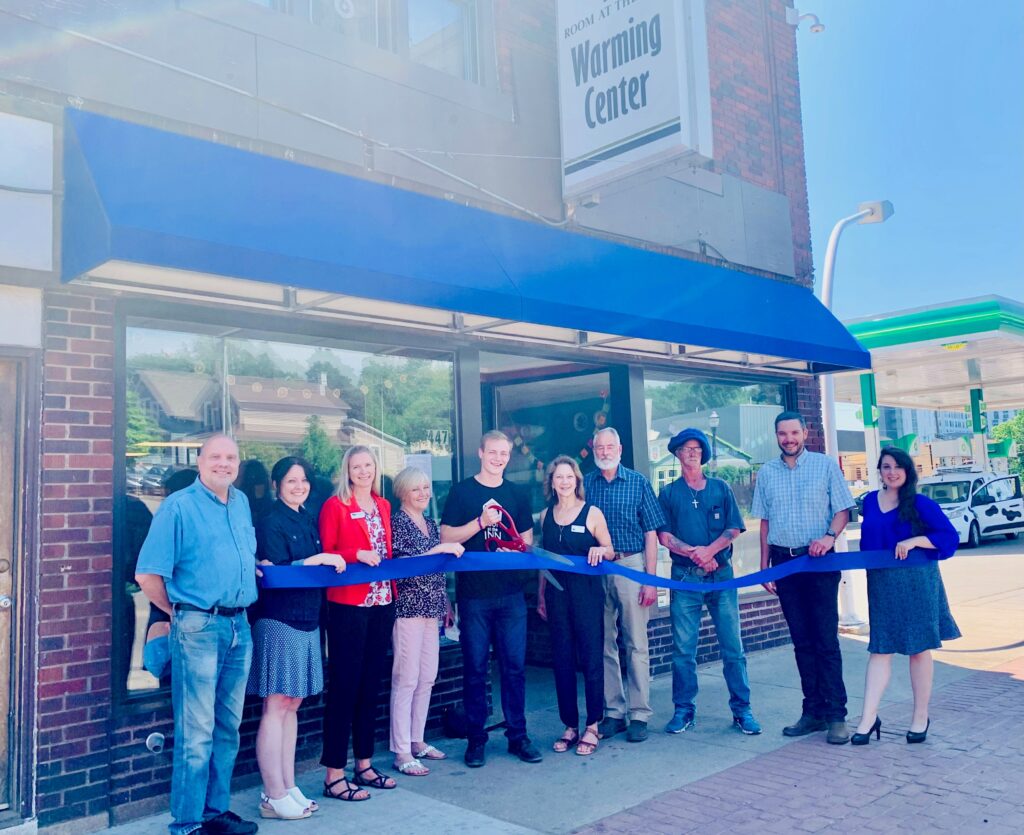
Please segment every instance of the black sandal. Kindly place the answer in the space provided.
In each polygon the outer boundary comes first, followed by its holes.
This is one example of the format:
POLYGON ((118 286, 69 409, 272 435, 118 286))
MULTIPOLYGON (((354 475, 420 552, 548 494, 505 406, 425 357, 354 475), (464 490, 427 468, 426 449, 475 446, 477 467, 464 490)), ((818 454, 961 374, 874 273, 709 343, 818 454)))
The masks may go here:
POLYGON ((360 802, 370 799, 371 795, 360 788, 352 788, 347 778, 344 776, 332 782, 324 784, 323 793, 324 797, 342 801, 353 802, 360 802), (348 788, 336 793, 331 790, 340 783, 345 783, 348 788), (363 797, 355 796, 360 792, 364 793, 363 797))
POLYGON ((358 786, 362 786, 385 790, 397 788, 397 783, 391 778, 378 772, 372 765, 364 769, 354 772, 353 782, 358 786), (368 779, 363 777, 367 772, 373 772, 378 776, 368 779))

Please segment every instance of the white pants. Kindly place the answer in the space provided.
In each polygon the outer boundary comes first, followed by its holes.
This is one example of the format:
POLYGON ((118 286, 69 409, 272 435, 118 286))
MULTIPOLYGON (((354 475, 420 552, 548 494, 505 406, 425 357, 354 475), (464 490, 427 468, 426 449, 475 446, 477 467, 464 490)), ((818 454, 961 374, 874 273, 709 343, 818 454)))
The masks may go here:
POLYGON ((392 673, 390 708, 390 749, 393 753, 411 755, 411 742, 423 742, 425 728, 432 690, 437 676, 439 660, 439 627, 437 618, 409 618, 397 617, 393 629, 394 663, 392 673))

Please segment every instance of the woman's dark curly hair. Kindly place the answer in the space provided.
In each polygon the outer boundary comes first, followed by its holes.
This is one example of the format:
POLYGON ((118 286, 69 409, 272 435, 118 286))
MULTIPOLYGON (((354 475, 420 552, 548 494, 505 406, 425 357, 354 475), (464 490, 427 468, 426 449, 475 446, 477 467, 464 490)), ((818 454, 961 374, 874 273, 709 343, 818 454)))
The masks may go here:
POLYGON ((880 472, 883 459, 887 456, 893 459, 895 465, 905 472, 906 478, 898 493, 898 512, 900 520, 911 525, 912 532, 916 535, 921 531, 921 520, 915 504, 916 488, 918 480, 918 473, 915 465, 909 454, 901 449, 893 447, 885 447, 881 452, 877 467, 880 472))

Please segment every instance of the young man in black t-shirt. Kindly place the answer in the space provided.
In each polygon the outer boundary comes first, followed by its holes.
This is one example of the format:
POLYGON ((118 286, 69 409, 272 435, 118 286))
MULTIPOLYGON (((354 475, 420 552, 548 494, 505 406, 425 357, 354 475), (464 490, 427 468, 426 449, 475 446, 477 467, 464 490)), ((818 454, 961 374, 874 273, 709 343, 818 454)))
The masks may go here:
MULTIPOLYGON (((543 757, 525 733, 525 670, 527 611, 523 590, 523 573, 512 570, 461 573, 457 575, 457 601, 464 670, 463 697, 469 739, 464 761, 468 767, 481 767, 485 762, 488 661, 492 636, 501 672, 501 700, 510 752, 526 762, 539 762, 543 757)), ((508 512, 526 543, 532 544, 532 516, 528 499, 522 491, 503 477, 513 447, 508 437, 498 430, 483 434, 479 451, 481 470, 477 475, 454 485, 448 496, 441 518, 441 541, 462 543, 468 551, 484 552, 487 537, 506 538, 497 525, 504 517, 494 505, 498 505, 508 512)))

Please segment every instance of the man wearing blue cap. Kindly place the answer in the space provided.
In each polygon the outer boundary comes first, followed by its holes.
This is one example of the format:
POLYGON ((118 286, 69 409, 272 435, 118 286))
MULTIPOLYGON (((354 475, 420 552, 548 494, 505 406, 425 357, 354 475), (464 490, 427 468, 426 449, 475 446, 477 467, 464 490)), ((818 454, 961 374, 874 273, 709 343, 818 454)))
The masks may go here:
MULTIPOLYGON (((710 446, 704 432, 687 427, 669 441, 668 451, 677 457, 681 465, 681 477, 661 490, 658 498, 668 522, 659 531, 659 540, 672 554, 672 579, 690 583, 704 584, 733 579, 731 560, 733 540, 746 529, 732 490, 724 480, 704 476, 702 467, 711 457, 710 446)), ((696 656, 702 612, 706 606, 714 624, 720 648, 734 726, 746 734, 760 734, 762 728, 752 715, 745 654, 742 646, 737 590, 719 591, 671 591, 671 610, 673 645, 673 687, 674 715, 665 728, 667 733, 678 734, 695 725, 695 699, 698 688, 696 656)))

